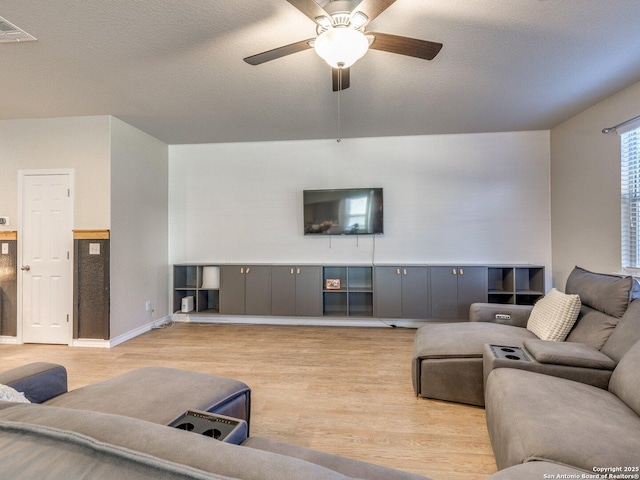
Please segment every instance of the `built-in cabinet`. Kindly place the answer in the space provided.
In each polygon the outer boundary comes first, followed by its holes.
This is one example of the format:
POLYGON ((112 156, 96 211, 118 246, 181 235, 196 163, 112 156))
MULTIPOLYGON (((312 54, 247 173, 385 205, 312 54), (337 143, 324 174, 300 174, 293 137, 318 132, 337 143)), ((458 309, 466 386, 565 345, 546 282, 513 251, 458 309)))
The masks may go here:
POLYGON ((270 266, 254 265, 222 265, 220 272, 220 313, 231 315, 271 315, 271 289, 272 283, 270 266))
POLYGON ((469 307, 472 303, 481 302, 487 302, 487 267, 479 266, 430 266, 431 318, 447 319, 468 318, 469 307))
POLYGON ((328 316, 350 316, 373 317, 373 268, 369 266, 324 266, 323 271, 323 315, 328 316))
POLYGON ((173 311, 180 311, 183 297, 194 296, 193 313, 233 315, 330 317, 366 317, 416 319, 467 319, 471 303, 482 302, 531 305, 545 294, 545 280, 544 267, 527 265, 469 266, 407 265, 205 265, 182 264, 174 266, 173 311))
POLYGON ((545 295, 545 285, 544 268, 536 266, 493 266, 488 268, 488 301, 494 303, 529 305, 533 304, 539 299, 545 295))
POLYGON ((421 319, 430 318, 430 310, 429 267, 423 266, 375 266, 375 313, 378 318, 400 318, 421 319))
POLYGON ((318 266, 271 266, 272 287, 271 292, 271 314, 277 316, 322 316, 321 296, 322 274, 322 267, 318 266))

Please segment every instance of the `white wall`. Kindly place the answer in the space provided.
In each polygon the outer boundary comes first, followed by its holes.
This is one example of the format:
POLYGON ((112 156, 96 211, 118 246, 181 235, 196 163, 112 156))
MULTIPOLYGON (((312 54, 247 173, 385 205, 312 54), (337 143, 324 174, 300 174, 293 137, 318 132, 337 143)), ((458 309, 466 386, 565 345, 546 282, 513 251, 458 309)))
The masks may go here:
POLYGON ((597 104, 551 130, 551 168, 553 271, 553 284, 562 290, 574 265, 578 265, 597 272, 612 273, 621 271, 620 137, 614 133, 603 135, 600 130, 620 123, 640 114, 640 82, 597 104))
POLYGON ((110 158, 109 117, 105 116, 18 120, 0 121, 0 183, 0 216, 10 216, 10 226, 0 226, 0 230, 17 230, 18 210, 18 170, 45 169, 75 169, 75 222, 74 229, 110 229, 110 158))
POLYGON ((169 146, 170 262, 311 263, 319 262, 434 263, 532 263, 551 266, 549 169, 549 131, 529 132, 402 137, 326 140, 169 146), (375 252, 372 237, 304 237, 302 221, 302 190, 308 188, 384 187, 384 235, 375 237, 375 252))
POLYGON ((113 117, 111 123, 111 312, 111 339, 115 338, 145 325, 168 314, 168 155, 168 146, 162 142, 113 117), (149 299, 152 303, 155 312, 146 311, 145 304, 149 299))

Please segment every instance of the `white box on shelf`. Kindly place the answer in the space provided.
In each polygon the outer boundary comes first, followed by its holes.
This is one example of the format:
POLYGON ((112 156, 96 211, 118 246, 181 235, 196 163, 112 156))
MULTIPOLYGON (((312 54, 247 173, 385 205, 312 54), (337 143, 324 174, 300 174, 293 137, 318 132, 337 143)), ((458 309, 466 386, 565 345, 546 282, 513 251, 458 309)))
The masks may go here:
POLYGON ((194 296, 187 296, 182 298, 181 309, 181 313, 186 313, 190 312, 194 310, 194 296))
POLYGON ((200 288, 207 289, 220 289, 220 268, 216 266, 203 266, 203 274, 202 287, 200 288))

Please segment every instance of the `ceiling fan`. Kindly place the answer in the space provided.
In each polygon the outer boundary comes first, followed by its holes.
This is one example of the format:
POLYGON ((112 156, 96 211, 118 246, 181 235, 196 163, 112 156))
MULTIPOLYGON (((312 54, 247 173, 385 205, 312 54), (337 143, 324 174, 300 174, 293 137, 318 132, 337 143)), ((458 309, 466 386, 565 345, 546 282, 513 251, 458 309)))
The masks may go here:
POLYGON ((432 60, 440 51, 443 44, 383 33, 365 31, 368 24, 397 0, 323 0, 324 7, 314 0, 286 0, 303 13, 316 24, 317 37, 304 40, 247 57, 243 60, 252 65, 257 65, 312 48, 332 67, 333 92, 348 88, 350 83, 350 67, 370 49, 405 55, 428 60, 432 60))

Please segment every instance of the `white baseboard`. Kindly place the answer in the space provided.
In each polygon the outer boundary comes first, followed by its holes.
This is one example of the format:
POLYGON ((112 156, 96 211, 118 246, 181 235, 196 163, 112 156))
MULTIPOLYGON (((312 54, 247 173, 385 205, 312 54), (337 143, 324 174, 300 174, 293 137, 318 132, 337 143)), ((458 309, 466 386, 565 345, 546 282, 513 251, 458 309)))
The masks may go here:
POLYGON ((17 342, 17 337, 7 336, 0 336, 0 344, 19 344, 18 340, 17 342))
POLYGON ((130 331, 109 340, 95 339, 74 339, 70 346, 77 347, 112 348, 127 341, 151 330, 155 327, 171 320, 170 316, 166 316, 149 323, 130 331))
POLYGON ((203 315, 200 314, 196 315, 177 313, 173 315, 174 322, 195 323, 220 324, 247 324, 270 325, 297 326, 324 326, 347 327, 369 327, 392 328, 398 327, 405 328, 417 328, 425 323, 413 320, 397 319, 367 318, 341 317, 285 317, 263 316, 239 316, 203 315))

